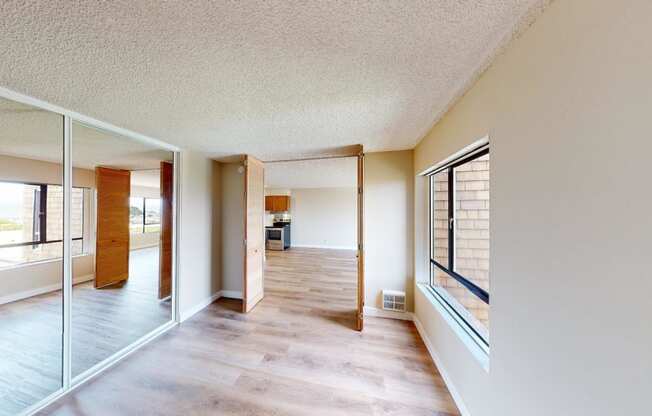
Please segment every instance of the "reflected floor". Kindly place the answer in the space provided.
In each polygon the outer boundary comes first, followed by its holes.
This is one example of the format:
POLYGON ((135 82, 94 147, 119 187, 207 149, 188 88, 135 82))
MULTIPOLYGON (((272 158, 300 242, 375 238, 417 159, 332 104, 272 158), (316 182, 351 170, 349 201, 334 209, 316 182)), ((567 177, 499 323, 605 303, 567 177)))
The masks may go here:
MULTIPOLYGON (((171 319, 170 301, 161 302, 157 299, 158 287, 158 247, 130 251, 130 277, 126 284, 94 290, 92 281, 73 286, 72 320, 72 374, 76 376, 171 319)), ((61 290, 0 306, 0 415, 12 415, 44 398, 61 387, 62 347, 62 299, 61 290)))

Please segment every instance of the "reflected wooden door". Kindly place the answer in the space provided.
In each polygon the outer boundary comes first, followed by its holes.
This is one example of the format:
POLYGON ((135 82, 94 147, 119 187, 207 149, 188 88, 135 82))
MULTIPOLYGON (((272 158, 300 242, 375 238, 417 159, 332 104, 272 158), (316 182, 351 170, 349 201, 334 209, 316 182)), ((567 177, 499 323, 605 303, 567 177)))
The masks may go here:
POLYGON ((245 241, 244 276, 243 311, 249 313, 264 296, 264 254, 265 250, 264 227, 264 163, 250 156, 246 156, 245 163, 245 241))
POLYGON ((95 270, 95 288, 99 288, 127 280, 129 275, 129 217, 130 171, 98 167, 95 170, 97 194, 97 226, 95 270))
POLYGON ((168 162, 160 162, 160 186, 161 208, 160 250, 159 257, 159 299, 163 299, 171 296, 172 282, 172 255, 173 193, 173 164, 168 162))

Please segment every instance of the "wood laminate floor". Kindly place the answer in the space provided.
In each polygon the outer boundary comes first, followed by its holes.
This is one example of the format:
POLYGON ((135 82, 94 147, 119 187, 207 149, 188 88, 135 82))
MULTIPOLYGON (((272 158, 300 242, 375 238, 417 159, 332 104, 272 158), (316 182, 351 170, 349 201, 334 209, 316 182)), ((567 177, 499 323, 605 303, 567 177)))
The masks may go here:
POLYGON ((268 252, 266 268, 265 299, 248 315, 240 313, 241 301, 221 299, 42 412, 55 415, 234 415, 261 416, 302 415, 411 415, 455 415, 459 414, 417 331, 411 322, 367 317, 364 333, 351 330, 355 300, 355 256, 353 252, 293 248, 284 252, 268 252))
MULTIPOLYGON (((158 277, 158 247, 132 251, 130 257, 130 277, 126 285, 94 289, 92 281, 73 286, 71 325, 72 343, 72 372, 74 377, 171 319, 170 302, 161 302, 157 299, 158 277)), ((62 366, 62 291, 55 291, 0 306, 0 415, 14 415, 23 409, 41 400, 61 388, 62 366)))

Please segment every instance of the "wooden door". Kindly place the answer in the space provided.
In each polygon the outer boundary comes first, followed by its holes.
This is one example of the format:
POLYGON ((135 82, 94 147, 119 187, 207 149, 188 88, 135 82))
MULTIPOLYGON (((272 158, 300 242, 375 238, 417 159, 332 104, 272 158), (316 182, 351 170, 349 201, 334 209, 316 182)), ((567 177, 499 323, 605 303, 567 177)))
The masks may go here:
POLYGON ((244 273, 243 312, 250 312, 264 296, 264 254, 265 250, 264 225, 264 166, 262 162, 250 156, 246 156, 245 163, 245 246, 244 273))
POLYGON ((96 175, 97 201, 97 224, 95 272, 95 288, 99 288, 114 284, 128 279, 129 273, 129 217, 130 171, 98 167, 95 171, 96 175))
POLYGON ((364 248, 363 242, 364 240, 364 162, 362 148, 357 158, 357 181, 358 187, 357 210, 357 226, 358 254, 358 280, 357 295, 358 299, 357 306, 356 328, 359 332, 363 330, 364 322, 364 248))
POLYGON ((159 285, 158 296, 160 300, 171 296, 172 282, 172 252, 173 200, 173 164, 168 162, 160 162, 160 187, 161 209, 161 222, 159 253, 159 285))

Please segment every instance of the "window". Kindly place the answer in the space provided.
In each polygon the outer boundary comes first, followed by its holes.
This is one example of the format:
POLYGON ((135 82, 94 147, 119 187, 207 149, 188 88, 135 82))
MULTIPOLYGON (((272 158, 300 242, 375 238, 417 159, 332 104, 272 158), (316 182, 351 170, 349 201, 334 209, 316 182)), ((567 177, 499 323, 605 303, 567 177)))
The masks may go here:
POLYGON ((135 233, 160 232, 160 209, 161 200, 157 198, 130 197, 130 229, 131 233, 135 233))
POLYGON ((130 197, 130 233, 140 233, 144 232, 144 198, 138 197, 130 197))
POLYGON ((430 190, 430 284, 438 298, 449 306, 463 323, 465 327, 481 339, 484 344, 489 345, 489 196, 490 188, 489 173, 490 159, 488 145, 466 154, 429 174, 430 190))
POLYGON ((145 198, 145 218, 144 222, 145 228, 145 232, 156 232, 160 231, 160 224, 161 200, 158 198, 155 199, 151 198, 145 198))
MULTIPOLYGON (((58 185, 17 183, 11 182, 0 182, 0 251, 0 267, 4 267, 31 262, 58 258, 62 258, 63 222, 63 188, 58 185)), ((72 255, 77 255, 83 253, 83 244, 84 188, 73 188, 71 211, 72 255)))

